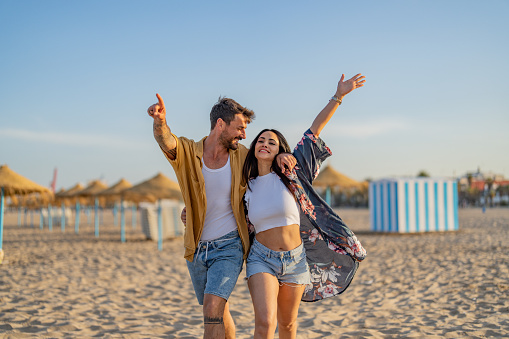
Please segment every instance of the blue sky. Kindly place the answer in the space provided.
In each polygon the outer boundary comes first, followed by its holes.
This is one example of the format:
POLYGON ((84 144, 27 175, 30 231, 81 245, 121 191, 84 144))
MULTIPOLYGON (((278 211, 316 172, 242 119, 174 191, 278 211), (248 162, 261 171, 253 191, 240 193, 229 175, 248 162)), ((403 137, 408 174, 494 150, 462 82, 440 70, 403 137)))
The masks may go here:
POLYGON ((174 133, 198 140, 209 133, 209 111, 219 96, 231 97, 255 111, 257 118, 248 128, 246 146, 262 128, 278 128, 293 145, 333 94, 342 72, 348 77, 360 72, 367 77, 367 85, 349 95, 321 135, 334 153, 326 163, 354 179, 415 175, 422 169, 434 176, 454 176, 479 168, 509 177, 509 104, 507 99, 509 71, 509 1, 262 1, 29 1, 1 0, 0 8, 0 163, 44 186, 51 181, 54 168, 58 168, 57 189, 100 178, 110 185, 124 177, 134 185, 161 172, 172 178, 176 178, 152 137, 152 120, 146 113, 147 107, 156 101, 155 92, 161 93, 167 106, 168 122, 174 133))

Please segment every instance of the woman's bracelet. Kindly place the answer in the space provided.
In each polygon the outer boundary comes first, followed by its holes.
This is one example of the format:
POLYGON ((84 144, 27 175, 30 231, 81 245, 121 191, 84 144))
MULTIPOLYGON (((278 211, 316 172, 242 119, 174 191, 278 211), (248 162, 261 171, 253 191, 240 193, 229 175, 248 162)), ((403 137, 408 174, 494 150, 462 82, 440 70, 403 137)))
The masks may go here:
POLYGON ((335 94, 330 100, 330 101, 332 100, 336 101, 340 106, 342 103, 342 99, 338 98, 335 94))

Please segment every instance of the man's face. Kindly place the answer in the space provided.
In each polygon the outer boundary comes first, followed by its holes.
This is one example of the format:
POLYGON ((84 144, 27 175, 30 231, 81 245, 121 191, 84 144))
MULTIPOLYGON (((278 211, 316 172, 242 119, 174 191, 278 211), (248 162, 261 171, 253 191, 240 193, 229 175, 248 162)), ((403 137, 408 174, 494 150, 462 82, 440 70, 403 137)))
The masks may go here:
POLYGON ((220 141, 225 148, 235 150, 238 148, 238 142, 241 140, 246 138, 246 134, 245 130, 247 126, 246 117, 242 114, 236 114, 234 120, 228 125, 226 125, 224 131, 220 135, 220 141))

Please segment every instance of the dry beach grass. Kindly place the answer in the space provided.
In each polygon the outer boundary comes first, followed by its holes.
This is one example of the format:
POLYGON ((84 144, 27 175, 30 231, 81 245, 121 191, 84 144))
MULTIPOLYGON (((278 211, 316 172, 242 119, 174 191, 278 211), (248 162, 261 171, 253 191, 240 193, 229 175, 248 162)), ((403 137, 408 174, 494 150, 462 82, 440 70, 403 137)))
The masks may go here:
MULTIPOLYGON (((7 213, 5 217, 4 242, 5 259, 0 268, 0 338, 24 338, 28 337, 51 338, 65 337, 148 338, 199 338, 202 332, 201 308, 196 302, 184 259, 182 238, 166 241, 162 252, 157 250, 157 243, 146 240, 139 227, 135 230, 127 225, 127 243, 121 244, 119 226, 114 226, 111 213, 105 212, 99 238, 94 237, 93 225, 83 225, 78 236, 71 225, 63 233, 58 225, 52 231, 17 225, 17 213, 7 213)), ((460 230, 456 232, 400 235, 369 233, 369 212, 365 210, 339 210, 345 221, 356 233, 368 252, 368 257, 361 265, 350 287, 342 295, 315 303, 302 303, 299 316, 299 338, 494 338, 509 337, 509 209, 488 209, 484 215, 480 209, 459 210, 460 230)), ((252 338, 254 318, 249 294, 243 271, 231 299, 231 309, 237 325, 237 338, 252 338)))

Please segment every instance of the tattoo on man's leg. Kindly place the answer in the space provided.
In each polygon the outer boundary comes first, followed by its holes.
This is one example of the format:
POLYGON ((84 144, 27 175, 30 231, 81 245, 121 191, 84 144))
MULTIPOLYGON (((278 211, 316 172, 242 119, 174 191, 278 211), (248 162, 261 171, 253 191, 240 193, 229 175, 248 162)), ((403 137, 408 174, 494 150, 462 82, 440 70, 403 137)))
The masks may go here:
POLYGON ((213 317, 209 317, 205 316, 204 319, 204 324, 223 324, 223 317, 219 317, 215 318, 213 317))

